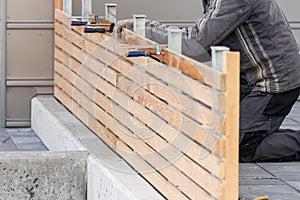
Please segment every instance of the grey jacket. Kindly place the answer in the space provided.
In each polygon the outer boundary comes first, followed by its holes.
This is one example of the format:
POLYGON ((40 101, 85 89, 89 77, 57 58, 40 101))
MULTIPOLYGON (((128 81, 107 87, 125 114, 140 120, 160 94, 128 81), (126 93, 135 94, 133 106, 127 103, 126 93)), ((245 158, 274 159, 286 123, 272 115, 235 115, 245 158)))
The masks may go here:
MULTIPOLYGON (((300 58, 298 46, 287 20, 275 0, 208 0, 208 5, 204 4, 205 8, 204 16, 196 22, 195 26, 186 29, 183 38, 183 54, 196 59, 199 59, 205 50, 209 50, 210 46, 220 45, 229 47, 233 51, 241 51, 241 87, 247 87, 256 91, 271 93, 278 93, 291 90, 300 86, 300 58)), ((157 22, 152 22, 146 25, 146 37, 161 43, 167 43, 167 26, 162 25, 157 22)))

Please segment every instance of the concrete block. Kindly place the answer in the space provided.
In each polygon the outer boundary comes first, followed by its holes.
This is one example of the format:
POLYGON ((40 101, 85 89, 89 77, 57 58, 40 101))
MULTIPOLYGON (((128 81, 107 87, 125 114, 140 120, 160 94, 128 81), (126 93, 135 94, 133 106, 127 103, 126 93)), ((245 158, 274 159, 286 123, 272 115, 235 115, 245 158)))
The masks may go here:
POLYGON ((51 199, 60 200, 65 200, 69 199, 80 200, 86 199, 86 174, 87 166, 86 162, 88 154, 87 152, 42 152, 38 153, 34 152, 9 152, 7 153, 0 153, 0 199, 10 200, 23 199, 32 199, 47 200, 51 199))
MULTIPOLYGON (((44 97, 38 98, 33 98, 32 103, 32 111, 31 116, 32 128, 49 150, 56 151, 71 151, 86 150, 84 146, 79 141, 74 139, 74 135, 70 130, 65 127, 63 121, 59 121, 63 118, 57 118, 54 114, 59 114, 66 111, 63 106, 53 99, 44 97), (42 104, 40 100, 44 100, 42 104)), ((70 117, 67 119, 75 120, 74 117, 70 117)))
POLYGON ((41 139, 50 151, 73 150, 84 150, 89 151, 90 155, 87 161, 88 165, 88 189, 87 193, 88 199, 93 200, 103 199, 108 200, 125 199, 123 200, 145 199, 154 200, 159 199, 164 199, 155 189, 138 174, 122 159, 104 143, 92 132, 64 107, 52 96, 37 96, 32 101, 32 128, 41 139))
POLYGON ((102 165, 101 161, 97 160, 96 158, 91 156, 90 158, 89 156, 88 167, 88 192, 88 200, 96 200, 109 199, 120 200, 124 199, 131 200, 137 200, 137 198, 119 181, 117 179, 107 168, 102 165))

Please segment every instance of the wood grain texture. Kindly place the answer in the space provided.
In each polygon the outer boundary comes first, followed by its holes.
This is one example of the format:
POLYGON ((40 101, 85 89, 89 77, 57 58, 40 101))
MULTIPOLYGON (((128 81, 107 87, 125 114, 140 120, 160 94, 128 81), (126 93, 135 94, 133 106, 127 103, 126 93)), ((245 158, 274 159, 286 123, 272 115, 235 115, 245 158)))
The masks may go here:
POLYGON ((56 8, 54 61, 55 97, 61 101, 65 106, 124 159, 147 180, 168 199, 237 199, 238 163, 238 91, 239 83, 238 78, 239 58, 237 53, 230 52, 226 53, 225 60, 226 72, 216 71, 205 65, 166 49, 164 56, 157 56, 155 61, 152 57, 126 58, 125 54, 129 51, 122 45, 153 44, 153 42, 136 35, 127 29, 123 31, 123 40, 118 40, 111 34, 87 34, 83 32, 84 27, 71 27, 71 22, 62 11, 56 8))

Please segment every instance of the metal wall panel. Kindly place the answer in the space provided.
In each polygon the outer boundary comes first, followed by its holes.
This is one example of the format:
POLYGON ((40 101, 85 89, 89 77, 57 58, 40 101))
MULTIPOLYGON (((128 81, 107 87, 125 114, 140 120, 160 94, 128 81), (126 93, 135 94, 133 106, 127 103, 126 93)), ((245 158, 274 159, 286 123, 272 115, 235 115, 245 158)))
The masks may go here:
POLYGON ((5 86, 6 75, 5 77, 6 71, 6 24, 6 1, 1 0, 0 3, 0 127, 6 126, 5 125, 5 112, 6 108, 5 104, 6 84, 5 86))
POLYGON ((30 126, 30 107, 31 99, 38 94, 49 94, 53 93, 53 87, 49 86, 38 87, 36 86, 26 86, 28 87, 20 86, 15 86, 13 87, 7 87, 7 92, 6 96, 7 100, 6 109, 7 109, 6 116, 6 126, 12 126, 16 127, 16 126, 20 127, 26 126, 30 126))
POLYGON ((300 14, 299 10, 300 6, 300 1, 298 0, 277 0, 278 3, 282 9, 290 23, 294 33, 298 41, 300 41, 300 14))
POLYGON ((300 1, 298 0, 277 0, 278 3, 284 12, 290 22, 299 22, 300 24, 300 14, 299 10, 300 6, 300 1))
POLYGON ((49 79, 53 78, 53 51, 52 47, 53 43, 53 29, 8 29, 7 34, 7 66, 9 66, 7 69, 7 79, 49 79))
POLYGON ((5 114, 5 126, 30 126, 30 102, 32 97, 38 94, 50 94, 54 92, 52 88, 53 82, 53 22, 54 18, 53 13, 53 0, 6 0, 7 5, 6 38, 6 52, 5 80, 6 88, 4 105, 6 109, 5 114))
MULTIPOLYGON (((199 18, 203 15, 202 2, 201 0, 192 0, 186 1, 178 0, 174 1, 166 0, 154 0, 148 1, 150 0, 93 0, 93 12, 98 15, 104 15, 105 10, 104 3, 118 3, 117 12, 117 18, 119 19, 132 18, 132 14, 145 14, 150 19, 155 20, 172 21, 176 20, 181 21, 194 21, 199 18)), ((73 15, 80 15, 81 9, 81 0, 73 0, 73 15)))
POLYGON ((7 22, 37 22, 42 23, 49 22, 53 22, 54 17, 53 10, 53 0, 7 0, 7 22))

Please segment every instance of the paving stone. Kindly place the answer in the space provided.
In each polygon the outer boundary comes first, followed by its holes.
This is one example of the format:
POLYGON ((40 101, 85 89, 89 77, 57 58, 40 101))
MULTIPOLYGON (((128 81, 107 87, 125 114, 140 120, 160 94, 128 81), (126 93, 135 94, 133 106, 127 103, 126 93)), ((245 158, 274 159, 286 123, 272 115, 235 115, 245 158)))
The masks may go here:
POLYGON ((6 129, 6 131, 9 135, 14 136, 36 136, 36 135, 32 129, 6 129))
POLYGON ((270 200, 299 200, 300 198, 300 193, 290 187, 286 185, 244 185, 240 186, 240 191, 239 196, 243 198, 245 198, 251 200, 258 197, 266 195, 268 196, 270 200))
POLYGON ((15 145, 11 139, 8 140, 4 143, 0 143, 0 151, 18 151, 18 149, 16 145, 15 145))
POLYGON ((39 138, 36 136, 11 136, 11 138, 15 144, 30 143, 37 143, 41 142, 39 138))
POLYGON ((42 143, 38 142, 34 143, 22 143, 16 144, 17 148, 21 151, 47 151, 47 149, 42 143))
POLYGON ((299 192, 300 192, 300 181, 287 181, 288 184, 299 192))
POLYGON ((47 151, 47 149, 41 141, 37 136, 32 129, 28 128, 1 128, 0 131, 0 151, 18 151, 16 150, 23 151, 47 151))
POLYGON ((8 139, 9 141, 10 137, 7 133, 6 135, 2 134, 4 135, 0 135, 0 144, 5 143, 8 139))
POLYGON ((267 172, 258 165, 254 163, 240 163, 239 166, 239 172, 240 176, 245 177, 261 177, 259 176, 266 177, 273 177, 272 175, 267 172))
POLYGON ((259 165, 268 171, 272 174, 280 178, 285 181, 300 181, 300 162, 286 162, 282 163, 261 163, 257 164, 259 165))
POLYGON ((240 163, 239 170, 239 184, 242 185, 274 185, 283 184, 281 180, 266 171, 256 164, 252 163, 240 163))

